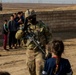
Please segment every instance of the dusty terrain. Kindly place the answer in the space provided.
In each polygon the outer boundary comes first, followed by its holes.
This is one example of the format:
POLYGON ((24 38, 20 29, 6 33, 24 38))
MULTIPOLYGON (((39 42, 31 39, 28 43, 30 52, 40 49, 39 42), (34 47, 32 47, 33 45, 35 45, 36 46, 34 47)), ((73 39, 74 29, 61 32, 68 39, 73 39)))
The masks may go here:
MULTIPOLYGON (((22 48, 17 49, 8 51, 4 51, 2 47, 0 49, 0 71, 7 71, 12 75, 29 75, 27 69, 26 62, 25 64, 26 60, 25 58, 26 56, 26 49, 22 48)), ((55 38, 59 38, 59 37, 64 41, 65 47, 65 51, 63 55, 64 58, 68 58, 71 64, 74 74, 72 75, 76 75, 76 57, 75 59, 76 55, 76 33, 74 32, 66 32, 58 33, 60 32, 56 33, 53 33, 53 37, 55 38)))
MULTIPOLYGON (((23 48, 15 49, 8 51, 4 51, 2 47, 0 47, 0 71, 7 71, 12 75, 29 75, 27 69, 26 62, 25 64, 26 60, 25 58, 26 56, 26 49, 23 48)), ((32 8, 38 11, 43 11, 58 10, 75 10, 76 8, 76 6, 74 5, 57 5, 43 4, 44 5, 40 4, 25 4, 27 5, 23 4, 17 4, 19 5, 15 4, 3 4, 3 11, 0 11, 0 13, 8 13, 17 12, 22 10, 24 11, 29 8, 32 8)), ((56 32, 58 33, 53 33, 53 37, 56 38, 60 37, 64 42, 65 46, 65 51, 63 55, 64 58, 68 58, 70 62, 74 73, 73 75, 76 75, 76 57, 75 59, 76 55, 76 32, 56 32)))
POLYGON ((73 4, 42 4, 34 3, 36 4, 30 3, 32 4, 28 3, 4 3, 2 4, 3 8, 3 12, 2 10, 0 13, 4 14, 2 13, 9 13, 21 11, 26 11, 26 9, 35 9, 35 11, 49 11, 58 10, 56 11, 63 10, 75 10, 76 9, 76 5, 75 4, 71 5, 73 4))

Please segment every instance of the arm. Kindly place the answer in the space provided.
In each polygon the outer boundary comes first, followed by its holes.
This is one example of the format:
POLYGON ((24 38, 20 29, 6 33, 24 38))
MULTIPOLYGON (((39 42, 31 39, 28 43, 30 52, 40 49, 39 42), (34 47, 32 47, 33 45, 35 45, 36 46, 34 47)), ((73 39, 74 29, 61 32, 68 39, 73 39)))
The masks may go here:
POLYGON ((44 68, 42 72, 42 75, 47 75, 47 70, 48 68, 47 61, 45 61, 44 68))
POLYGON ((7 33, 8 32, 5 25, 4 23, 4 29, 7 33))
POLYGON ((23 31, 27 30, 28 26, 28 24, 27 26, 28 22, 27 17, 24 21, 24 26, 23 31))
POLYGON ((51 57, 51 49, 49 45, 49 44, 52 39, 52 33, 51 28, 50 30, 47 26, 45 30, 44 28, 44 34, 46 41, 46 58, 47 56, 46 60, 47 59, 51 57))
POLYGON ((9 20, 7 24, 8 26, 8 31, 10 31, 10 22, 9 20))
POLYGON ((73 72, 69 61, 67 59, 66 69, 67 67, 66 71, 66 75, 73 75, 73 72))

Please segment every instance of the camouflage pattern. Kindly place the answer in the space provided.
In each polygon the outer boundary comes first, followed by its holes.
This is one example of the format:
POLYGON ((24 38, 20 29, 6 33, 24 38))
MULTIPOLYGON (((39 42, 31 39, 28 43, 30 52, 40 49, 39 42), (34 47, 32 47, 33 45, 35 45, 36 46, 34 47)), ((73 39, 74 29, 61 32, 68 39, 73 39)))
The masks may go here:
MULTIPOLYGON (((52 37, 52 33, 46 25, 41 21, 40 21, 36 24, 38 25, 32 25, 31 23, 30 27, 31 31, 35 33, 36 35, 36 37, 35 38, 40 41, 40 43, 44 46, 47 44, 45 43, 50 41, 52 37)), ((26 45, 28 49, 34 49, 35 48, 35 44, 32 42, 29 41, 31 40, 27 40, 27 41, 26 45)))
POLYGON ((21 39, 24 33, 22 30, 18 30, 15 35, 16 40, 17 39, 21 39))
POLYGON ((43 55, 41 52, 36 52, 33 50, 27 50, 26 53, 26 63, 28 67, 29 71, 29 74, 32 75, 41 75, 41 74, 43 67, 44 64, 43 55))
MULTIPOLYGON (((41 75, 41 72, 42 72, 43 66, 44 65, 44 59, 43 59, 44 55, 42 53, 41 50, 40 50, 36 48, 35 44, 33 42, 30 42, 30 40, 28 38, 27 43, 26 42, 27 50, 26 50, 26 64, 27 64, 29 71, 30 75, 41 75)), ((46 38, 47 38, 47 41, 50 41, 51 40, 51 33, 48 28, 42 21, 39 21, 37 24, 37 25, 32 25, 31 23, 30 28, 32 30, 32 32, 34 32, 36 34, 36 37, 41 43, 45 47, 46 44, 46 38), (45 38, 45 37, 47 37, 45 38), (46 36, 45 35, 46 35, 46 36)))

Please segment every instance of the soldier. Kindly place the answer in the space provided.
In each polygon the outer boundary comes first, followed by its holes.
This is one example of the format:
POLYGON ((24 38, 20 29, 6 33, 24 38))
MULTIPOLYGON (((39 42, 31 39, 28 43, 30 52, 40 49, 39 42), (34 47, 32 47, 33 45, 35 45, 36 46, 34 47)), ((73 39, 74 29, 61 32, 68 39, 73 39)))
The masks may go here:
MULTIPOLYGON (((25 27, 27 27, 28 24, 28 28, 23 28, 25 29, 29 29, 28 32, 29 30, 32 31, 28 33, 30 33, 33 32, 36 36, 35 37, 40 43, 42 48, 43 47, 45 50, 45 52, 49 52, 46 50, 46 45, 47 47, 50 40, 51 40, 52 34, 47 26, 41 21, 37 21, 36 18, 36 14, 34 10, 30 9, 25 12, 25 16, 27 23, 25 23, 25 27)), ((41 50, 40 48, 36 47, 35 43, 34 42, 29 40, 30 39, 27 39, 26 46, 27 47, 26 54, 26 63, 28 67, 30 75, 41 75, 42 69, 43 69, 44 61, 44 55, 41 50)), ((21 34, 17 34, 21 36, 22 34, 22 31, 20 31, 21 34)), ((17 39, 17 36, 16 37, 17 39)))

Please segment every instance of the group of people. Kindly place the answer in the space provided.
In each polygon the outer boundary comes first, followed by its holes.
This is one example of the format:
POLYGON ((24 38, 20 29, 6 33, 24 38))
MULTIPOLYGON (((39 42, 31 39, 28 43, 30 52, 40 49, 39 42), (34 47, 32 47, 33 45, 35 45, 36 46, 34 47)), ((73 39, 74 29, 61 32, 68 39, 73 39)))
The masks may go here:
POLYGON ((17 40, 15 37, 16 32, 23 27, 24 20, 24 16, 22 10, 21 12, 15 13, 10 16, 10 19, 7 23, 7 20, 4 20, 3 30, 3 34, 4 38, 3 46, 5 50, 8 50, 6 46, 7 46, 7 37, 8 37, 9 43, 8 42, 9 46, 9 49, 15 48, 16 50, 17 46, 18 43, 19 47, 20 47, 20 40, 17 40), (22 27, 21 28, 21 26, 22 26, 22 27), (9 35, 9 38, 8 36, 9 35))
MULTIPOLYGON (((34 10, 30 9, 28 9, 27 11, 26 9, 25 15, 26 21, 24 21, 28 23, 24 23, 24 27, 20 32, 20 34, 19 32, 17 36, 16 34, 16 39, 22 35, 18 35, 24 33, 26 29, 27 26, 25 25, 27 24, 29 28, 28 28, 27 32, 28 30, 28 34, 27 39, 23 39, 26 40, 26 62, 28 69, 30 75, 73 75, 73 74, 70 63, 68 59, 62 58, 62 54, 64 51, 64 44, 62 40, 56 40, 58 39, 52 40, 53 39, 51 29, 49 29, 49 27, 41 21, 37 21, 36 16, 36 12, 34 10), (50 52, 51 56, 52 57, 50 57, 45 60, 45 56, 46 58, 50 52), (36 34, 34 35, 36 36, 32 36, 32 33, 36 34), (35 43, 36 40, 38 44, 35 43), (50 43, 51 40, 51 45, 50 43), (35 42, 34 40, 35 38, 35 42)), ((13 35, 12 36, 11 38, 10 35, 9 35, 10 39, 9 40, 14 36, 16 32, 14 28, 12 27, 12 28, 8 26, 8 27, 12 29, 9 29, 10 33, 8 33, 13 35), (14 33, 12 33, 10 32, 14 29, 14 33)), ((13 17, 13 21, 14 21, 12 25, 14 26, 16 22, 13 16, 10 17, 13 17)), ((11 26, 11 22, 10 22, 7 24, 11 26)), ((9 47, 11 48, 11 43, 9 42, 10 43, 9 47)), ((15 43, 15 39, 13 42, 15 43)))

